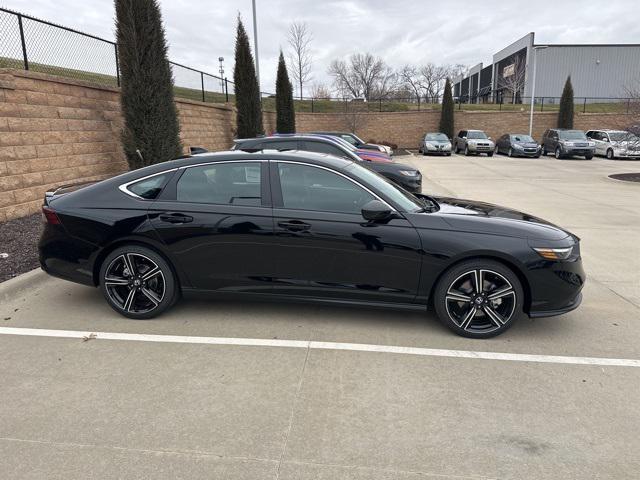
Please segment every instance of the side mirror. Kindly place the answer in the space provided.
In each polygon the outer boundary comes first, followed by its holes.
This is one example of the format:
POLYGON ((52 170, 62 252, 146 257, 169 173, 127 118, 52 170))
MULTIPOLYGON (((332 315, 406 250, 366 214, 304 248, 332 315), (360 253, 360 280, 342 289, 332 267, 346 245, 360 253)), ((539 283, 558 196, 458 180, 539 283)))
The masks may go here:
POLYGON ((380 221, 388 219, 392 215, 392 211, 390 207, 382 202, 378 200, 371 200, 365 204, 362 208, 361 213, 364 219, 368 221, 380 221))
POLYGON ((488 136, 488 140, 492 140, 492 137, 490 136, 488 136))
POLYGON ((607 142, 609 142, 609 139, 605 137, 606 138, 602 138, 602 141, 607 142))
POLYGON ((467 139, 467 136, 463 136, 462 139, 465 140, 467 139))

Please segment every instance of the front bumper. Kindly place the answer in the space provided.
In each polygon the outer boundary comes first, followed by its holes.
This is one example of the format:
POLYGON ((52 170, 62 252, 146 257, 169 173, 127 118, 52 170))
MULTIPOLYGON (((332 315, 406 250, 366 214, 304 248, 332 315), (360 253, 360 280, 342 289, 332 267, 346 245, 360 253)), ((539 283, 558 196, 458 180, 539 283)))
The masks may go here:
POLYGON ((561 146, 561 151, 563 155, 573 156, 571 155, 580 156, 593 156, 595 153, 595 148, 570 147, 561 146))
POLYGON ((483 153, 492 152, 494 151, 495 146, 491 144, 467 144, 468 150, 471 152, 483 153))
POLYGON ((451 145, 441 145, 425 144, 427 145, 423 148, 423 152, 424 152, 432 154, 444 154, 451 153, 451 145))
POLYGON ((513 148, 512 153, 518 156, 529 157, 537 157, 541 155, 541 151, 540 149, 532 150, 528 149, 522 150, 513 148))
POLYGON ((635 159, 640 159, 640 151, 618 150, 614 150, 614 157, 624 158, 635 159))

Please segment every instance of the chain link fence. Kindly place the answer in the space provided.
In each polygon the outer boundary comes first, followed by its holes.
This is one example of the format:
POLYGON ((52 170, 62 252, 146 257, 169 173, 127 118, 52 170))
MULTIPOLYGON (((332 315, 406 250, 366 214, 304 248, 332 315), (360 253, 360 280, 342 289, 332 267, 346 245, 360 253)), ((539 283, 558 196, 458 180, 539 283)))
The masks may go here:
MULTIPOLYGON (((6 9, 0 7, 0 68, 17 68, 101 84, 107 86, 120 86, 120 77, 117 44, 112 41, 6 9)), ((170 61, 174 79, 174 92, 177 97, 199 101, 215 103, 228 102, 234 91, 232 82, 220 77, 170 61)))

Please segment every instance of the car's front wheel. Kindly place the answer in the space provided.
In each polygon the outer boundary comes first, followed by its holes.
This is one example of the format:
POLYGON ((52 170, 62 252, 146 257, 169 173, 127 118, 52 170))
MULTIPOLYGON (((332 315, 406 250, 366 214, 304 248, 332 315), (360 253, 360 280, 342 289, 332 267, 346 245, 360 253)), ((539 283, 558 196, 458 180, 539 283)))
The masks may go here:
POLYGON ((611 160, 614 159, 614 153, 613 149, 609 148, 606 152, 606 158, 611 160))
POLYGON ((178 297, 179 290, 175 276, 170 266, 164 258, 152 250, 138 245, 130 245, 117 248, 106 257, 100 269, 100 287, 109 305, 120 314, 133 319, 147 319, 157 316, 173 305, 178 297))
POLYGON ((464 154, 465 156, 469 156, 470 155, 470 151, 469 150, 468 145, 466 145, 464 150, 464 154))
POLYGON ((472 338, 488 338, 501 334, 513 325, 523 310, 523 292, 521 284, 514 272, 499 262, 485 259, 472 259, 456 265, 444 274, 437 285, 434 298, 434 306, 439 318, 446 326, 459 335, 472 338))
POLYGON ((562 157, 562 152, 560 147, 558 145, 555 150, 555 158, 557 159, 561 159, 562 157))

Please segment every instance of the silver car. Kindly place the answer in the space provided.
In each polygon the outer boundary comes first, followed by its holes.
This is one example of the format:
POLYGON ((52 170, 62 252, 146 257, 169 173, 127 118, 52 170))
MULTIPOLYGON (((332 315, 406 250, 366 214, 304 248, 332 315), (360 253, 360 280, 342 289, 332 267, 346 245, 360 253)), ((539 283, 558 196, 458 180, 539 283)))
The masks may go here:
POLYGON ((485 153, 490 157, 493 156, 495 145, 491 138, 484 132, 480 130, 461 130, 455 138, 453 144, 454 152, 457 153, 463 151, 465 155, 485 153))
POLYGON ((431 154, 437 154, 451 156, 452 145, 450 139, 443 133, 431 132, 425 134, 422 139, 418 151, 424 155, 431 154))
POLYGON ((586 136, 595 143, 595 155, 605 156, 609 159, 621 158, 628 159, 640 159, 640 138, 631 132, 619 130, 591 130, 586 132, 586 136))

